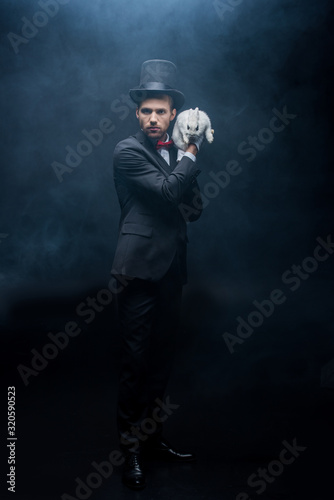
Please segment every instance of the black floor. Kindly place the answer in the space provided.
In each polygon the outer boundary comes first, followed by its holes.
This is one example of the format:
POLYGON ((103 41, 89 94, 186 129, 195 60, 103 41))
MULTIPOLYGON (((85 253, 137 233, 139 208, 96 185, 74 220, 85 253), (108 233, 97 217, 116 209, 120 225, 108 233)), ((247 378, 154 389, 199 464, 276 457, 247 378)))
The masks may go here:
MULTIPOLYGON (((229 299, 220 300, 190 287, 184 297, 184 311, 178 353, 168 391, 169 401, 179 406, 169 417, 165 426, 166 437, 178 448, 196 452, 199 460, 194 464, 146 463, 148 484, 145 490, 135 493, 121 484, 121 466, 116 466, 103 477, 96 469, 118 446, 115 424, 119 338, 113 302, 88 325, 81 320, 82 332, 76 337, 71 338, 68 345, 37 374, 28 377, 25 385, 17 370, 18 364, 30 366, 33 348, 40 352, 48 341, 47 332, 57 333, 68 321, 79 318, 73 314, 75 307, 89 293, 70 299, 34 297, 13 303, 5 325, 6 347, 2 352, 2 365, 5 369, 2 395, 6 399, 7 386, 16 386, 16 496, 8 492, 3 480, 1 498, 36 499, 129 499, 156 500, 179 499, 248 500, 261 499, 294 500, 308 498, 323 500, 330 498, 333 463, 334 436, 332 372, 330 362, 333 356, 332 345, 330 295, 314 295, 301 291, 299 297, 295 295, 243 344, 231 355, 223 340, 224 323, 220 321, 220 316, 226 317, 226 324, 232 325, 242 302, 246 313, 248 300, 239 298, 238 304, 229 299), (284 455, 289 463, 282 464, 279 460, 283 449, 297 444, 296 457, 286 451, 284 455), (259 469, 267 473, 267 479, 258 478, 259 469)), ((5 450, 6 429, 4 428, 2 443, 5 450)), ((2 470, 7 472, 8 466, 4 460, 2 470)), ((322 285, 313 281, 313 290, 322 285)))

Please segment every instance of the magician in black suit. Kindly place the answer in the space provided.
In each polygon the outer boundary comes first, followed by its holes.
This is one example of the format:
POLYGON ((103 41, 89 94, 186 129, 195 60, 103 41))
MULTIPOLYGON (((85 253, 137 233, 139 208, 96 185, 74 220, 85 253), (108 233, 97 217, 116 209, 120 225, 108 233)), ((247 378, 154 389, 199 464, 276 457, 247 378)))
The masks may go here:
POLYGON ((199 173, 196 163, 196 157, 202 140, 189 144, 186 153, 177 149, 167 132, 184 100, 183 94, 175 88, 176 67, 172 62, 163 60, 148 60, 142 65, 140 86, 130 91, 130 96, 137 104, 136 114, 141 130, 136 134, 118 143, 114 152, 114 180, 121 210, 118 239, 113 265, 113 276, 124 285, 117 297, 122 339, 117 418, 120 442, 125 458, 122 480, 127 486, 138 489, 146 485, 142 462, 142 456, 183 462, 195 460, 194 454, 179 452, 173 449, 162 436, 162 424, 171 412, 170 401, 165 392, 171 368, 177 335, 182 289, 187 279, 186 263, 187 243, 187 223, 198 219, 202 211, 202 203, 196 178, 199 173))

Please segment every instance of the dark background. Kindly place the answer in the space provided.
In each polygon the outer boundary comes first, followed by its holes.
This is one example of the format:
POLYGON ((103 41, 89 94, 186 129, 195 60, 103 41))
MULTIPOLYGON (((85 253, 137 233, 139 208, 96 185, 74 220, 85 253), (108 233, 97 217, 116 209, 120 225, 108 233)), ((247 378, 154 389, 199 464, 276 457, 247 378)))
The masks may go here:
MULTIPOLYGON (((93 499, 120 498, 235 499, 243 490, 252 498, 296 500, 308 496, 314 500, 328 499, 333 463, 333 357, 333 254, 293 290, 282 282, 282 274, 312 255, 319 239, 333 234, 332 114, 333 110, 333 9, 329 0, 242 0, 227 10, 228 0, 142 1, 73 0, 53 8, 52 14, 36 18, 43 26, 14 52, 8 34, 22 35, 23 17, 30 21, 43 10, 36 0, 1 1, 1 153, 0 300, 2 391, 3 412, 6 416, 7 386, 16 386, 17 435, 17 499, 60 498, 65 492, 75 497, 76 477, 84 479, 93 471, 92 462, 106 460, 110 452, 118 447, 115 420, 119 338, 114 299, 89 324, 75 312, 78 305, 108 286, 116 241, 119 210, 112 178, 112 153, 117 142, 138 130, 133 106, 127 97, 128 89, 138 84, 142 61, 153 58, 173 60, 179 71, 178 87, 187 95, 184 109, 197 106, 209 113, 216 136, 213 145, 205 144, 198 157, 201 187, 212 181, 209 172, 221 172, 229 160, 238 160, 243 171, 211 198, 201 219, 189 227, 189 282, 185 289, 179 347, 169 391, 171 401, 181 405, 166 422, 166 435, 177 445, 198 452, 198 464, 181 468, 152 464, 148 488, 139 494, 126 491, 120 484, 120 468, 90 495, 93 499), (255 308, 253 302, 268 299, 273 289, 281 289, 287 299, 231 354, 224 340, 224 331, 235 335, 239 315, 245 320, 255 308), (49 341, 47 334, 63 331, 68 321, 76 321, 82 332, 24 384, 17 366, 31 367, 32 348, 40 352, 49 341), (248 476, 277 459, 285 441, 294 441, 307 449, 260 494, 246 484, 248 476), (65 164, 66 147, 74 148, 85 138, 81 131, 96 129, 103 118, 110 118, 114 129, 74 168, 57 177, 52 163, 65 164), (288 113, 297 116, 250 161, 237 151, 240 144, 269 125, 275 107, 281 113, 286 105, 288 113)), ((6 426, 1 434, 3 496, 12 498, 6 488, 6 426)))

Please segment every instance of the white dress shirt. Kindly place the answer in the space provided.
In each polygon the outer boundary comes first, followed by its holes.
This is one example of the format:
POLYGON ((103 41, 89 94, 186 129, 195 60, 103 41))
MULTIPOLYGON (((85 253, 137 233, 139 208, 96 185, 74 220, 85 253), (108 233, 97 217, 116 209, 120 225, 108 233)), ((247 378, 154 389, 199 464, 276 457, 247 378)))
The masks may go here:
MULTIPOLYGON (((169 150, 166 148, 162 147, 158 149, 158 153, 163 157, 166 162, 170 165, 170 157, 169 150)), ((192 161, 196 162, 196 156, 189 152, 185 152, 181 150, 178 150, 177 162, 178 161, 180 161, 183 156, 185 156, 189 157, 192 161)), ((167 133, 167 137, 165 142, 169 142, 169 136, 167 133)))

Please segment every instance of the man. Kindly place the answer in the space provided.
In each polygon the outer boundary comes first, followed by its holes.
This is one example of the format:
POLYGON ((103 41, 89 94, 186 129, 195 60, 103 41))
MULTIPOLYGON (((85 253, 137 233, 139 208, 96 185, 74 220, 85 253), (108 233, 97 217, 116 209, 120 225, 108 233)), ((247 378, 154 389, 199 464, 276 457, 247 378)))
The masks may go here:
POLYGON ((137 104, 136 114, 141 131, 117 144, 114 154, 114 181, 121 209, 118 240, 113 266, 113 275, 124 284, 123 290, 117 296, 122 338, 121 369, 120 374, 117 419, 120 442, 125 455, 123 481, 127 486, 137 489, 145 487, 145 478, 142 466, 142 455, 176 461, 193 461, 195 455, 174 451, 162 436, 162 422, 168 419, 163 400, 170 372, 177 331, 182 289, 187 279, 186 270, 187 223, 198 219, 201 214, 202 206, 196 177, 199 172, 196 165, 196 157, 201 141, 190 145, 185 153, 178 150, 169 139, 167 131, 177 112, 184 102, 184 95, 173 87, 177 68, 172 62, 161 60, 150 60, 142 64, 140 87, 130 90, 130 96, 137 104))

